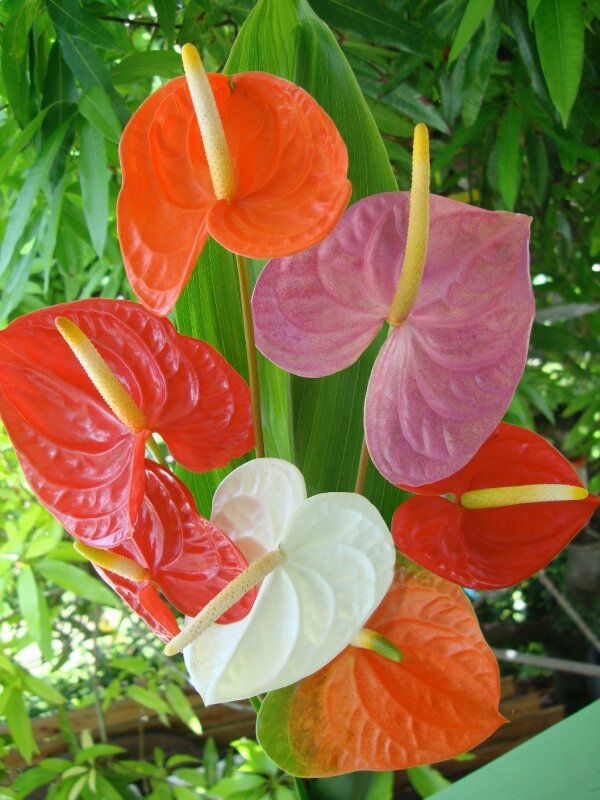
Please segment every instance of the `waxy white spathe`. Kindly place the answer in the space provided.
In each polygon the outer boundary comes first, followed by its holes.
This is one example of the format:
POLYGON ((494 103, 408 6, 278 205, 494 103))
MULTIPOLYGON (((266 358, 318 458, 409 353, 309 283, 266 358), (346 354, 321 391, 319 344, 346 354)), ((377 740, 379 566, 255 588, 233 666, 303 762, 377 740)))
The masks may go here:
POLYGON ((212 522, 229 535, 251 563, 264 552, 279 550, 284 554, 283 563, 264 579, 252 610, 244 619, 227 625, 213 624, 183 651, 193 684, 207 704, 241 699, 286 686, 320 669, 348 645, 380 603, 392 581, 395 556, 390 532, 377 509, 361 495, 350 493, 325 493, 307 499, 303 477, 297 468, 284 460, 263 458, 244 464, 224 479, 214 495, 212 522))

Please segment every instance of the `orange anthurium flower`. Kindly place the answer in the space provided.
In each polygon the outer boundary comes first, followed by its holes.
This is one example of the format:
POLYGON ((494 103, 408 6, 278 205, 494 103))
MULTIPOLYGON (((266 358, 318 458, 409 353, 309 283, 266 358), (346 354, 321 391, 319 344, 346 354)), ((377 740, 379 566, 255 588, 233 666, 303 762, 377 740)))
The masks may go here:
POLYGON ((384 600, 365 627, 383 636, 403 654, 399 663, 362 647, 348 647, 324 668, 294 685, 268 694, 258 714, 257 737, 265 752, 283 769, 299 777, 325 777, 358 770, 397 770, 451 758, 484 740, 505 721, 498 711, 499 695, 499 672, 494 656, 484 640, 471 605, 460 588, 408 562, 399 569, 384 600))
POLYGON ((392 533, 397 546, 404 554, 439 575, 460 585, 476 589, 497 589, 517 584, 548 564, 587 523, 600 504, 600 498, 587 492, 570 462, 537 433, 502 422, 470 461, 460 470, 442 481, 419 487, 404 487, 419 493, 402 504, 395 512, 392 523, 392 533))
POLYGON ((254 72, 230 76, 204 73, 199 57, 192 45, 184 45, 183 54, 188 81, 183 77, 168 82, 148 98, 132 117, 119 144, 123 179, 117 210, 120 243, 129 280, 139 299, 153 312, 165 315, 172 309, 209 235, 230 251, 253 258, 271 258, 296 253, 321 240, 337 223, 350 197, 351 187, 347 177, 347 150, 333 122, 310 95, 296 85, 270 74, 254 72))

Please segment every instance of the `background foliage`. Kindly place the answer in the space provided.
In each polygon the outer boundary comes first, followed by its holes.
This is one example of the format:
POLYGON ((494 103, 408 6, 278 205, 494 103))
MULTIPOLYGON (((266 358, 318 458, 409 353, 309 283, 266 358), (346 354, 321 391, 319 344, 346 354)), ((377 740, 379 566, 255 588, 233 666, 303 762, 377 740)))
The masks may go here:
MULTIPOLYGON (((527 369, 507 419, 539 430, 587 470, 592 489, 600 490, 600 314, 600 200, 598 0, 419 0, 312 0, 310 5, 334 33, 320 23, 304 0, 260 1, 230 56, 231 46, 254 4, 251 0, 161 0, 153 4, 131 0, 4 0, 0 8, 0 324, 41 306, 92 296, 130 296, 120 259, 115 222, 115 202, 120 183, 117 142, 130 114, 158 84, 182 72, 176 47, 189 40, 200 48, 208 70, 260 68, 280 73, 310 88, 337 121, 351 150, 355 199, 370 192, 409 187, 411 133, 415 122, 426 121, 432 136, 432 190, 488 208, 516 210, 532 216, 532 273, 538 309, 527 369)), ((0 642, 0 712, 9 724, 5 741, 29 759, 36 752, 28 716, 73 705, 96 703, 100 709, 122 694, 184 717, 193 730, 198 722, 181 700, 184 678, 176 665, 157 661, 149 637, 81 561, 59 527, 35 501, 21 477, 6 437, 0 439, 0 642)), ((294 459, 306 471, 310 491, 352 487, 360 443, 360 404, 373 355, 371 351, 351 370, 320 382, 291 379, 263 362, 270 398, 264 412, 269 452, 294 459), (323 398, 336 403, 337 418, 324 410, 323 398)), ((238 305, 216 303, 217 291, 237 296, 232 261, 212 244, 176 312, 181 329, 211 340, 244 372, 238 305)), ((519 626, 552 615, 552 605, 533 578, 523 586, 480 602, 481 618, 491 624, 519 626)), ((89 796, 94 750, 85 771, 56 780, 56 797, 89 796)), ((369 472, 368 495, 389 515, 401 494, 369 472)), ((205 513, 219 474, 203 479, 188 478, 205 513)), ((534 646, 552 650, 571 639, 560 622, 534 646)), ((572 598, 593 623, 600 613, 587 594, 572 598)), ((564 587, 568 553, 552 567, 552 575, 564 587)), ((115 782, 114 796, 126 796, 126 779, 115 782)), ((582 641, 575 641, 567 654, 581 656, 582 641)), ((168 797, 149 782, 146 791, 168 797)), ((585 541, 598 544, 593 530, 585 541)))

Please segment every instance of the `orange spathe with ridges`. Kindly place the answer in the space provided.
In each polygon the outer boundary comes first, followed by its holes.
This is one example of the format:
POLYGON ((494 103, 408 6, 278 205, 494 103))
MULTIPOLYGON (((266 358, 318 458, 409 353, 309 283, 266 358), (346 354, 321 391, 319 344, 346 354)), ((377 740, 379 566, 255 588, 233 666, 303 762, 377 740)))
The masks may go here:
POLYGON ((262 747, 280 767, 297 776, 324 777, 359 770, 395 770, 446 759, 472 748, 492 733, 504 720, 498 710, 500 686, 497 662, 482 635, 470 602, 460 588, 411 564, 400 568, 388 593, 366 626, 384 636, 404 654, 399 664, 368 650, 349 647, 320 671, 291 687, 268 694, 258 716, 257 736, 262 747))
POLYGON ((345 144, 332 121, 309 94, 291 82, 267 73, 255 72, 234 75, 204 74, 198 54, 190 44, 183 52, 192 92, 184 76, 169 82, 153 93, 130 119, 119 145, 124 180, 117 207, 120 244, 130 284, 142 302, 156 314, 169 314, 191 273, 209 235, 231 252, 254 258, 269 258, 296 253, 323 239, 336 225, 350 197, 351 186, 346 176, 348 163, 345 144), (192 95, 199 110, 197 118, 192 95))

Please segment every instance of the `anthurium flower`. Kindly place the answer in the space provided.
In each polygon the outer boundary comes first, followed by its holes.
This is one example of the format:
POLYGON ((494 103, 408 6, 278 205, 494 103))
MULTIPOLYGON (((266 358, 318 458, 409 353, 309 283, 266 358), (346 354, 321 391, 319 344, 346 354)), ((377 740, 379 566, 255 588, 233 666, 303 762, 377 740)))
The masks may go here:
POLYGON ((205 343, 178 334, 168 320, 156 318, 140 305, 125 301, 93 299, 64 304, 37 311, 16 320, 0 333, 0 415, 10 436, 26 476, 39 499, 75 537, 97 547, 114 547, 129 537, 144 496, 144 448, 152 430, 162 435, 175 459, 192 471, 204 471, 221 466, 251 449, 253 442, 249 389, 243 380, 217 352, 205 343))
POLYGON ((129 280, 139 300, 156 313, 165 314, 172 309, 209 235, 230 251, 254 258, 267 258, 295 253, 317 242, 333 228, 347 204, 351 190, 347 175, 347 151, 333 121, 303 89, 268 73, 252 72, 230 76, 204 73, 198 53, 191 45, 185 45, 182 53, 187 76, 170 81, 151 95, 132 117, 125 130, 119 147, 124 180, 117 207, 119 238, 129 280))
POLYGON ((413 192, 372 195, 351 206, 328 238, 298 255, 269 262, 258 279, 252 302, 257 347, 274 363, 298 376, 319 377, 344 369, 357 359, 388 321, 391 330, 374 364, 366 395, 364 423, 369 454, 378 470, 392 483, 418 485, 442 479, 464 465, 496 427, 508 406, 524 367, 534 307, 528 271, 529 218, 518 214, 487 211, 428 194, 419 175, 428 163, 421 125, 416 128, 413 192))
POLYGON ((303 477, 294 465, 275 459, 258 459, 241 466, 224 479, 214 495, 212 522, 228 534, 250 562, 248 576, 238 578, 241 593, 255 582, 263 580, 251 611, 241 620, 227 624, 211 624, 223 612, 219 603, 211 611, 211 603, 164 650, 170 655, 191 640, 184 650, 185 661, 193 684, 207 704, 240 699, 284 686, 320 668, 348 644, 380 602, 392 580, 395 550, 388 530, 377 509, 362 496, 349 493, 328 493, 307 498, 303 477))
POLYGON ((266 695, 257 719, 257 737, 262 747, 278 766, 295 776, 324 777, 357 770, 397 770, 447 759, 476 746, 505 721, 498 711, 499 695, 499 673, 495 658, 483 639, 475 614, 461 589, 412 564, 399 568, 387 595, 366 625, 394 644, 403 654, 399 664, 369 650, 350 646, 322 669, 297 684, 266 695))
MULTIPOLYGON (((190 492, 174 474, 152 461, 145 460, 145 496, 130 539, 115 549, 104 550, 76 543, 76 548, 93 562, 99 574, 164 641, 168 641, 180 631, 170 606, 161 598, 161 594, 182 614, 195 615, 247 566, 246 560, 230 539, 210 522, 199 515, 190 492)), ((251 590, 222 617, 221 622, 226 623, 240 619, 246 614, 254 601, 255 591, 251 590)))
POLYGON ((542 437, 528 430, 502 423, 465 467, 445 480, 433 484, 411 489, 423 494, 409 499, 398 508, 393 518, 392 531, 397 546, 410 558, 441 576, 461 585, 477 589, 494 589, 515 585, 542 568, 558 554, 587 522, 600 503, 600 498, 588 494, 571 464, 542 437))

